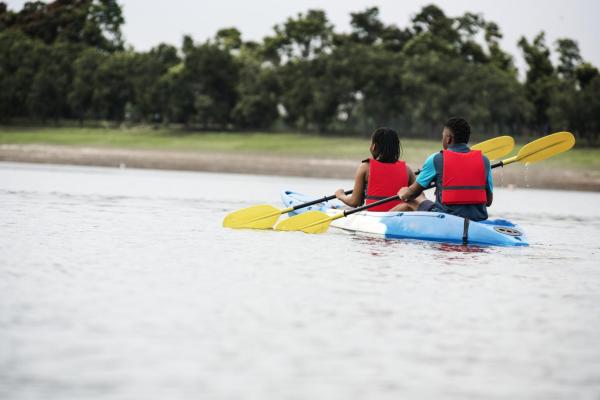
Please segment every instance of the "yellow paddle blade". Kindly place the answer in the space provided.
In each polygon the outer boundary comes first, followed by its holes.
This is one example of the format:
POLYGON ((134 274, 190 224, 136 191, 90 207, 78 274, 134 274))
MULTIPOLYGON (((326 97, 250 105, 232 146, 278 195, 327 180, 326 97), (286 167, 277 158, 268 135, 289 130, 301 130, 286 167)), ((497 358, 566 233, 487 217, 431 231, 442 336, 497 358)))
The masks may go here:
POLYGON ((331 217, 320 211, 312 210, 307 212, 291 217, 280 222, 275 228, 275 230, 284 231, 302 231, 306 233, 322 233, 327 231, 332 220, 337 219, 336 217, 331 217))
POLYGON ((510 136, 500 136, 471 146, 471 150, 480 150, 485 156, 491 160, 496 160, 501 158, 509 154, 513 151, 515 144, 514 139, 510 136))
POLYGON ((520 149, 516 157, 516 161, 524 162, 528 164, 544 160, 569 150, 575 145, 575 138, 571 132, 558 132, 538 139, 527 144, 520 149))
POLYGON ((281 210, 269 205, 258 205, 249 207, 232 212, 225 217, 223 221, 223 227, 232 228, 271 229, 282 213, 289 211, 289 209, 281 210))

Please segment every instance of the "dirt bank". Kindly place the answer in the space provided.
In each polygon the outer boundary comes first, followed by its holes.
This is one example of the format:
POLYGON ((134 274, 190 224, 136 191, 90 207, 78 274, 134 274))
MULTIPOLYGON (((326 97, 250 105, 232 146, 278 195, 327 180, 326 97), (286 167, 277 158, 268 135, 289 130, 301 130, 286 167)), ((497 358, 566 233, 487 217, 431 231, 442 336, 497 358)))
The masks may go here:
MULTIPOLYGON (((357 165, 357 160, 334 159, 318 159, 306 157, 286 157, 277 155, 261 154, 219 153, 161 150, 118 149, 95 147, 81 147, 46 145, 0 145, 0 161, 122 167, 239 173, 352 179, 357 165)), ((496 185, 522 187, 600 191, 600 172, 588 172, 580 170, 566 170, 555 168, 549 168, 541 163, 527 168, 521 165, 515 165, 494 171, 496 185)), ((410 163, 417 169, 418 163, 410 163)))

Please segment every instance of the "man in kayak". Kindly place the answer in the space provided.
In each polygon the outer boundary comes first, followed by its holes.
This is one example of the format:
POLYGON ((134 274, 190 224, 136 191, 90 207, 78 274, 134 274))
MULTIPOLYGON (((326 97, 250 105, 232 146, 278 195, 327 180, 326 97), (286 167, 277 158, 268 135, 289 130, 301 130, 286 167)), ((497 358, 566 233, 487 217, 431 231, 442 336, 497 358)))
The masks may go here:
POLYGON ((471 130, 467 121, 461 118, 453 117, 446 122, 442 133, 442 142, 443 150, 428 157, 424 164, 420 173, 414 183, 399 190, 398 195, 404 202, 411 204, 418 211, 430 211, 441 212, 455 215, 475 221, 482 221, 488 218, 487 207, 491 206, 493 199, 493 185, 492 174, 489 160, 478 151, 471 151, 467 144, 469 140, 471 130), (435 202, 428 200, 418 201, 423 197, 419 197, 426 188, 430 187, 431 182, 435 182, 436 187, 435 202))

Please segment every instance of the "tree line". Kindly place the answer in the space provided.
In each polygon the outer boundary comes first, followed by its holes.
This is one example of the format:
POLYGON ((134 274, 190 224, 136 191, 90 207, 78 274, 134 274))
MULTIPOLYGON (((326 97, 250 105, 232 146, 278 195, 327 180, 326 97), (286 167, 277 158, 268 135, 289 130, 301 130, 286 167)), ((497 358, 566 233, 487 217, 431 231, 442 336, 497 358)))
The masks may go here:
POLYGON ((272 33, 260 42, 245 40, 236 28, 222 28, 210 39, 200 43, 185 35, 180 48, 162 43, 144 53, 125 46, 121 32, 124 21, 121 8, 115 0, 58 0, 51 2, 27 2, 20 11, 11 11, 0 1, 0 122, 18 119, 42 121, 72 119, 84 123, 91 120, 163 124, 182 124, 190 128, 227 130, 288 129, 299 131, 341 134, 364 134, 379 126, 390 126, 409 136, 438 136, 439 126, 449 115, 462 115, 478 130, 487 134, 542 134, 563 129, 573 131, 590 144, 597 144, 600 131, 600 74, 596 67, 583 60, 576 41, 564 37, 553 45, 559 61, 554 65, 543 31, 531 40, 522 37, 518 43, 527 65, 526 78, 521 82, 512 57, 499 46, 502 35, 499 25, 471 12, 453 18, 434 5, 425 6, 414 15, 406 27, 382 23, 377 6, 351 14, 351 31, 337 33, 323 10, 307 10, 275 26, 272 33))

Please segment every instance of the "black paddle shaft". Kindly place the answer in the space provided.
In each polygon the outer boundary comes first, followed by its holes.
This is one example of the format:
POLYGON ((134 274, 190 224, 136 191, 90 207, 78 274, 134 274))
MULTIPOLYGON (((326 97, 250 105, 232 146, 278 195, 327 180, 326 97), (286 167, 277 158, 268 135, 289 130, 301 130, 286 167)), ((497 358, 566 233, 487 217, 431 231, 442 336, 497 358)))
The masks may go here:
MULTIPOLYGON (((298 209, 307 207, 316 204, 328 201, 336 198, 336 194, 328 196, 318 199, 305 203, 300 204, 293 207, 292 210, 296 210, 298 209)), ((347 195, 351 194, 354 191, 350 190, 343 192, 347 195)))
POLYGON ((397 195, 395 196, 390 197, 374 202, 354 209, 348 210, 344 210, 343 212, 344 216, 347 216, 364 210, 373 207, 390 202, 396 200, 400 200, 399 196, 397 195))

